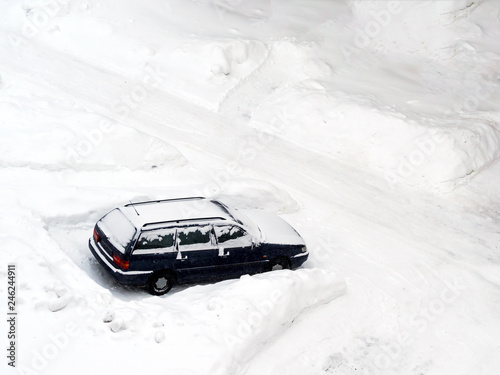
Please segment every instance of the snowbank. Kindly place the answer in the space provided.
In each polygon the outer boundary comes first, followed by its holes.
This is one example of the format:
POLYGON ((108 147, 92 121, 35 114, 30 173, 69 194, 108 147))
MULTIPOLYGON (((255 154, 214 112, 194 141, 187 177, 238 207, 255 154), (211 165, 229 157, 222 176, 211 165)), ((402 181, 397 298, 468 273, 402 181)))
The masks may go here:
POLYGON ((499 75, 500 10, 498 0, 410 1, 240 1, 236 0, 170 1, 29 0, 5 3, 0 16, 0 225, 0 300, 7 301, 6 264, 17 264, 18 369, 2 364, 1 372, 36 374, 142 373, 211 374, 319 373, 490 374, 498 372, 499 233, 499 75), (312 255, 299 271, 279 271, 212 284, 177 287, 164 297, 151 297, 142 290, 122 287, 103 271, 86 246, 94 224, 104 213, 129 201, 195 195, 215 195, 234 206, 282 213, 304 237, 312 255), (464 277, 463 289, 453 295, 448 282, 464 277), (430 194, 427 190, 441 190, 450 194, 430 194))
POLYGON ((1 92, 5 99, 0 103, 2 131, 10 137, 0 137, 0 163, 4 166, 27 167, 52 170, 70 169, 83 170, 104 170, 126 168, 133 170, 166 166, 172 167, 181 166, 187 162, 180 153, 171 145, 159 139, 143 133, 100 115, 95 114, 81 108, 76 108, 70 101, 63 102, 56 98, 34 94, 21 93, 15 78, 7 75, 5 79, 6 88, 1 92), (38 147, 43 144, 44 152, 40 153, 38 147))
MULTIPOLYGON (((82 256, 85 246, 84 242, 76 244, 67 239, 81 238, 90 232, 90 222, 82 232, 81 225, 65 227, 65 233, 51 230, 51 236, 46 230, 33 226, 32 220, 22 216, 17 220, 12 215, 8 218, 10 232, 22 232, 37 243, 36 250, 27 245, 21 245, 13 238, 3 236, 3 243, 8 247, 19 249, 17 257, 7 260, 18 264, 19 275, 37 275, 36 282, 29 277, 24 277, 20 287, 19 311, 23 311, 23 332, 42 338, 47 330, 52 333, 45 339, 23 340, 23 351, 32 352, 33 356, 21 356, 19 363, 21 368, 29 373, 59 373, 62 364, 78 360, 87 340, 99 341, 108 348, 104 352, 125 353, 134 345, 137 358, 146 357, 152 353, 168 353, 168 367, 199 373, 223 374, 240 369, 259 351, 260 347, 284 330, 305 310, 325 304, 346 293, 344 282, 333 273, 320 269, 286 270, 212 284, 175 288, 166 296, 152 297, 139 290, 120 287, 101 269, 89 255, 82 256), (85 276, 85 272, 92 269, 91 273, 98 283, 85 276), (42 319, 44 326, 37 324, 42 319)), ((93 360, 82 364, 79 372, 97 371, 112 364, 98 353, 93 351, 93 360)), ((129 371, 126 360, 113 364, 116 371, 129 371)), ((5 253, 0 260, 7 263, 5 253)), ((137 369, 138 361, 130 365, 137 369)))
POLYGON ((424 120, 416 118, 406 111, 402 113, 393 108, 387 108, 374 98, 360 95, 353 96, 336 90, 331 85, 325 86, 314 80, 302 82, 273 94, 254 111, 251 124, 258 129, 287 139, 304 148, 311 149, 356 167, 382 174, 391 186, 401 183, 446 191, 453 189, 493 163, 500 155, 500 130, 496 123, 486 120, 475 119, 451 120, 424 120))

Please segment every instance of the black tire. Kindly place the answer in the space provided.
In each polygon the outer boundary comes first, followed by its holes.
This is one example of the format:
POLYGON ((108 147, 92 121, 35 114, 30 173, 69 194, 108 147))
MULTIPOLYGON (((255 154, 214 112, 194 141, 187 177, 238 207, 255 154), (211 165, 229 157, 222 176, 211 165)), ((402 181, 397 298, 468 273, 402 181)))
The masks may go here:
POLYGON ((147 285, 147 290, 150 294, 155 295, 163 295, 168 293, 177 280, 174 273, 170 271, 161 271, 153 274, 150 278, 147 285))
POLYGON ((271 260, 268 265, 268 270, 270 271, 286 269, 290 269, 291 268, 290 261, 287 257, 278 257, 271 260))

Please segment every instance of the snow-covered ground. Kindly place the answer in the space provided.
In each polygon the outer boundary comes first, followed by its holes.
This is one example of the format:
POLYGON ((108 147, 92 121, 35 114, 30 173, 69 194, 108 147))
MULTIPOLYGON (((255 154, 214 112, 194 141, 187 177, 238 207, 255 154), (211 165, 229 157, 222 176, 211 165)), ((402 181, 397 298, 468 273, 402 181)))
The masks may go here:
POLYGON ((498 0, 393 1, 149 0, 24 0, 0 2, 0 277, 2 374, 236 374, 333 374, 490 375, 500 373, 500 5, 498 0), (299 271, 285 270, 211 284, 179 286, 163 297, 150 296, 144 290, 119 286, 97 263, 86 246, 95 221, 112 208, 130 201, 193 195, 212 196, 238 208, 257 208, 281 215, 303 235, 312 255, 299 271), (17 294, 16 369, 8 365, 7 265, 16 264, 17 294))

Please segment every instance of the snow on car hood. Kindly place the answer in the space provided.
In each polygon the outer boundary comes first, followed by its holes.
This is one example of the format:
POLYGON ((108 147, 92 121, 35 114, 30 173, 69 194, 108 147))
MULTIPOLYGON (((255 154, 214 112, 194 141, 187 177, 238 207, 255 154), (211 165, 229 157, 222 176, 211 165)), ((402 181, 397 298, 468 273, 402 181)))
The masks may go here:
POLYGON ((296 232, 294 228, 279 216, 258 210, 239 210, 242 212, 259 227, 261 234, 261 242, 278 244, 293 245, 305 245, 305 243, 301 236, 296 232))

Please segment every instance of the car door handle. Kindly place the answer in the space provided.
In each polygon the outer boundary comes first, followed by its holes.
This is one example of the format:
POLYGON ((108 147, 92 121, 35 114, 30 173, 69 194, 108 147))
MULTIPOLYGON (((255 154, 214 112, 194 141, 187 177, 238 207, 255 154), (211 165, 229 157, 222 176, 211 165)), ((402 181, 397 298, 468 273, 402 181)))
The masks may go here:
POLYGON ((179 250, 176 257, 176 260, 184 261, 188 259, 188 256, 187 255, 183 256, 182 255, 182 254, 179 250))
POLYGON ((223 258, 227 258, 230 254, 230 251, 225 249, 224 247, 220 247, 218 251, 218 256, 223 258))

